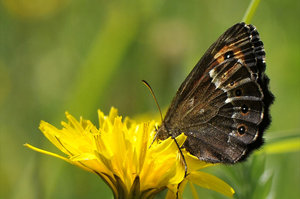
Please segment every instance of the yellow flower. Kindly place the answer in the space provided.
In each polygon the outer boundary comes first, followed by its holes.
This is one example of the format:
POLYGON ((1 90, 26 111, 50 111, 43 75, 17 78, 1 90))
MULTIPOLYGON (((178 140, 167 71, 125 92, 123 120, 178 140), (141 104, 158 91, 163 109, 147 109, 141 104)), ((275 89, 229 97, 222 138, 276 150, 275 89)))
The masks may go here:
MULTIPOLYGON (((140 198, 152 198, 158 193, 168 188, 167 198, 181 198, 184 187, 188 181, 209 189, 215 190, 228 196, 232 196, 234 192, 232 188, 224 182, 216 177, 197 170, 213 165, 200 161, 195 157, 182 150, 187 162, 188 174, 186 178, 184 176, 185 172, 180 153, 173 139, 169 138, 163 141, 156 141, 151 145, 153 139, 155 134, 155 123, 154 121, 137 124, 127 118, 123 121, 115 108, 111 108, 110 115, 106 116, 100 111, 98 111, 99 123, 99 128, 97 128, 88 120, 81 119, 78 121, 68 113, 65 113, 69 123, 62 122, 63 129, 58 129, 50 124, 43 121, 40 124, 40 129, 47 138, 59 149, 68 156, 67 157, 56 154, 25 144, 28 147, 39 152, 59 158, 100 176, 110 187, 113 192, 115 198, 121 199, 140 198)), ((176 138, 178 145, 182 146, 186 138, 185 134, 182 134, 176 138)))

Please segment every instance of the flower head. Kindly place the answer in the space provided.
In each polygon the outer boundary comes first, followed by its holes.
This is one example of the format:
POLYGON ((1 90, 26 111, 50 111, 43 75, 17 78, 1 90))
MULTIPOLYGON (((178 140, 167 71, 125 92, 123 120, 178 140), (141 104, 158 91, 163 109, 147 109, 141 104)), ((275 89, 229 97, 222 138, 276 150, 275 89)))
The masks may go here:
MULTIPOLYGON (((181 197, 185 184, 189 181, 199 185, 222 193, 231 197, 234 192, 232 188, 224 182, 216 177, 197 170, 213 165, 208 163, 202 162, 188 153, 183 149, 182 151, 186 159, 188 170, 188 174, 185 178, 185 170, 179 150, 173 139, 169 138, 163 141, 156 141, 152 143, 155 135, 155 122, 153 121, 138 124, 127 118, 123 121, 115 108, 111 108, 110 115, 106 116, 100 111, 98 111, 99 123, 99 128, 97 128, 88 120, 81 119, 78 121, 68 113, 65 113, 69 123, 62 122, 63 129, 59 129, 46 122, 42 121, 40 125, 40 129, 47 138, 59 149, 68 156, 67 157, 56 154, 25 144, 28 147, 39 152, 59 158, 100 176, 110 187, 113 192, 115 198, 152 198, 159 192, 168 188, 167 198, 181 197)), ((187 137, 182 134, 175 139, 181 147, 187 137)))

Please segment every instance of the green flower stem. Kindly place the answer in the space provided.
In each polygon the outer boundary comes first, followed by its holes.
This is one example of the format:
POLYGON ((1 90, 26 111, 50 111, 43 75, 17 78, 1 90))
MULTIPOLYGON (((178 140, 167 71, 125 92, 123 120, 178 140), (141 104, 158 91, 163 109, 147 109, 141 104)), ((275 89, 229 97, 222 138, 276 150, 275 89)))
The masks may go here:
POLYGON ((242 20, 244 22, 248 24, 249 24, 258 6, 260 2, 260 0, 252 0, 242 20))

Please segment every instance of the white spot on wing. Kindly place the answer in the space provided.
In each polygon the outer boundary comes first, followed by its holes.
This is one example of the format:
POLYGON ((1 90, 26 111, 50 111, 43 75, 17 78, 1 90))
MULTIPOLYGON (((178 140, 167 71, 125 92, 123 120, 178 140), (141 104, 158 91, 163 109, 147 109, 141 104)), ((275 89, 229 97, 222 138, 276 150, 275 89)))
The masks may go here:
POLYGON ((242 65, 243 64, 243 60, 239 59, 238 58, 237 63, 238 63, 242 65))
POLYGON ((263 111, 261 114, 261 121, 263 119, 264 115, 263 111))
POLYGON ((213 78, 216 76, 215 71, 215 69, 211 69, 209 72, 210 77, 213 78))
POLYGON ((188 104, 191 108, 192 107, 194 106, 194 97, 193 97, 189 99, 188 104))
POLYGON ((228 143, 232 142, 231 141, 231 137, 234 137, 235 136, 235 132, 233 131, 231 131, 228 136, 227 144, 228 143))
POLYGON ((238 118, 239 114, 238 113, 234 113, 231 118, 238 118))
POLYGON ((222 82, 218 80, 214 82, 216 89, 219 88, 222 82))
POLYGON ((258 131, 257 131, 253 139, 254 142, 257 138, 258 136, 258 131))
POLYGON ((233 98, 227 98, 225 101, 225 103, 231 103, 233 100, 233 98))

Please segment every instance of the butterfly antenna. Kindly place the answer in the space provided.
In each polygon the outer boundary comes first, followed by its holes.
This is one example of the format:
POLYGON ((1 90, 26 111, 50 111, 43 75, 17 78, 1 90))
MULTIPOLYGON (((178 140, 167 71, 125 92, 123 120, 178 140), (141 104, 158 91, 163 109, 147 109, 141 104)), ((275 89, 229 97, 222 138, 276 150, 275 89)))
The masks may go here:
POLYGON ((163 123, 163 119, 161 110, 156 97, 153 91, 153 90, 149 84, 144 80, 142 80, 143 84, 150 90, 152 97, 153 97, 156 104, 159 110, 160 115, 161 119, 162 124, 163 123))
MULTIPOLYGON (((163 123, 163 119, 161 110, 156 97, 153 90, 149 84, 144 80, 142 80, 143 84, 148 88, 152 96, 153 97, 156 104, 158 108, 160 115, 161 119, 161 123, 163 123)), ((156 128, 156 133, 154 137, 152 142, 149 147, 150 148, 156 139, 158 135, 158 131, 156 127, 155 130, 156 128)))
MULTIPOLYGON (((153 90, 149 84, 144 80, 142 80, 143 84, 150 90, 151 94, 154 99, 157 106, 159 110, 162 124, 163 124, 163 119, 161 110, 156 97, 153 91, 153 90)), ((178 148, 183 161, 185 169, 185 173, 184 177, 188 176, 187 175, 187 164, 185 158, 179 145, 175 137, 172 136, 173 141, 174 140, 177 147, 178 148)), ((151 142, 149 149, 151 146, 154 142, 155 141, 158 134, 158 131, 155 135, 153 140, 152 143, 151 142)), ((177 191, 177 197, 175 198, 178 198, 178 193, 177 191)), ((179 186, 178 184, 178 188, 179 190, 179 186)), ((168 128, 167 131, 169 132, 168 128)), ((157 132, 157 129, 156 130, 157 132)))

